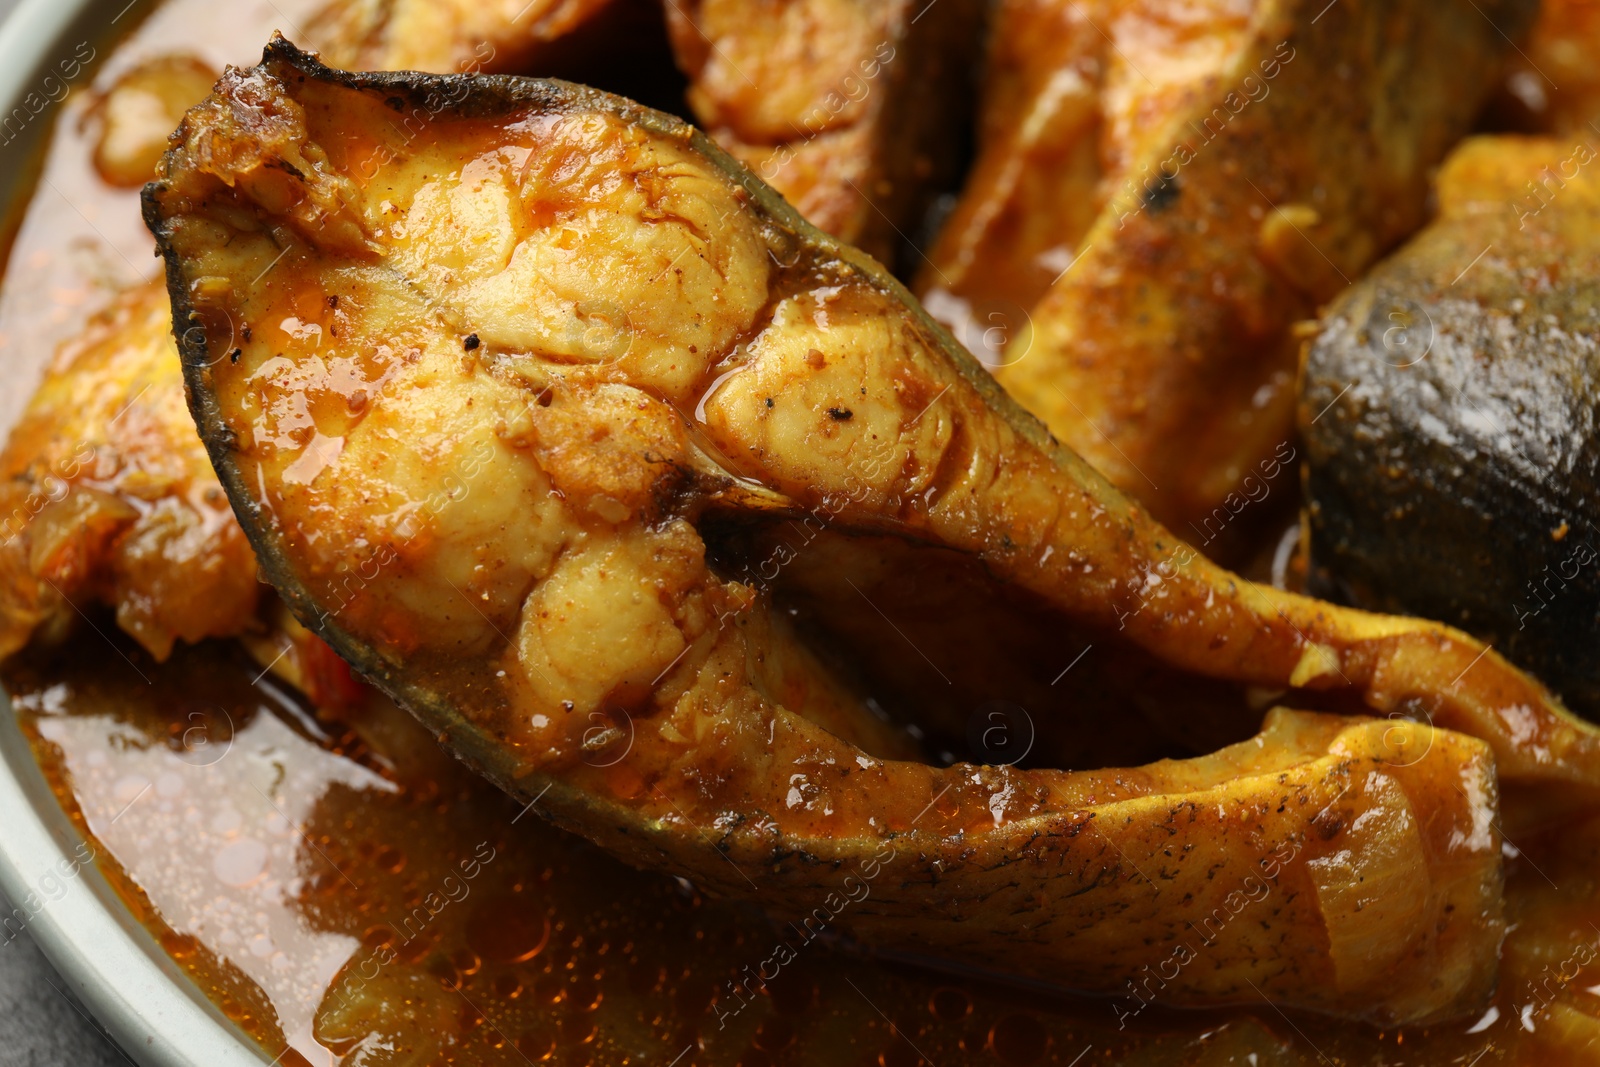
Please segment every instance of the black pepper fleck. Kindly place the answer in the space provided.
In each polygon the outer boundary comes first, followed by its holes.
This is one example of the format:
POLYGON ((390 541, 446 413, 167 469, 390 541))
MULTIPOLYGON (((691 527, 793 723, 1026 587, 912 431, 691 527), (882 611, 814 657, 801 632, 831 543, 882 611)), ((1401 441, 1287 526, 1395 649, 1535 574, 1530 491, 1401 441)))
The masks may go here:
POLYGON ((1148 187, 1141 198, 1145 207, 1153 214, 1159 214, 1177 200, 1179 195, 1179 186, 1176 176, 1160 175, 1156 183, 1148 187))
POLYGON ((471 333, 463 340, 464 348, 468 351, 476 350, 480 345, 480 339, 476 333, 471 333))
POLYGON ((829 407, 828 414, 834 421, 849 421, 853 416, 853 412, 848 409, 844 409, 836 407, 829 407))

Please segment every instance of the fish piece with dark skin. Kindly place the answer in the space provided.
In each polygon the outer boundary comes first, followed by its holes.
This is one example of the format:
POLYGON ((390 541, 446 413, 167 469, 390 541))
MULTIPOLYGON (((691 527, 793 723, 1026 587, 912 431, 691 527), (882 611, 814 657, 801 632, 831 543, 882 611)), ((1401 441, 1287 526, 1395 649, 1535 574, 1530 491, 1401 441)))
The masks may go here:
POLYGON ((618 0, 476 0, 472 2, 441 2, 437 0, 330 0, 309 19, 306 30, 322 49, 329 64, 357 69, 452 71, 466 70, 507 70, 549 62, 568 38, 618 4, 618 0))
POLYGON ((472 765, 552 818, 636 864, 672 871, 793 918, 825 905, 866 945, 942 956, 1070 986, 1112 991, 1266 876, 1276 888, 1259 921, 1220 924, 1204 965, 1184 968, 1163 994, 1176 1004, 1276 1001, 1356 1018, 1410 1022, 1471 1012, 1492 985, 1500 934, 1499 786, 1548 785, 1591 797, 1600 771, 1598 736, 1533 681, 1466 635, 1426 622, 1364 614, 1254 585, 1210 565, 1048 436, 873 260, 821 233, 705 137, 674 119, 588 89, 521 79, 336 73, 277 39, 257 69, 231 72, 185 122, 144 207, 164 253, 195 420, 265 573, 300 618, 472 765), (737 528, 760 532, 811 515, 840 537, 886 537, 960 556, 1084 630, 1129 643, 1172 669, 1366 710, 1367 717, 1272 710, 1256 738, 1199 758, 1100 770, 930 764, 866 750, 869 703, 803 647, 773 589, 739 580, 737 528), (425 138, 403 138, 386 119, 393 109, 445 92, 459 103, 437 112, 425 138), (251 340, 225 348, 229 321, 251 326, 251 340))
MULTIPOLYGON (((188 416, 166 292, 160 285, 132 285, 56 355, 0 458, 6 477, 0 488, 0 573, 0 659, 37 639, 53 641, 80 624, 100 604, 112 609, 117 624, 158 660, 167 658, 175 642, 239 636, 280 674, 323 704, 339 707, 355 699, 348 672, 319 641, 261 596, 253 553, 240 532, 188 416)), ((657 10, 646 0, 571 0, 498 6, 331 0, 309 24, 331 62, 416 67, 435 70, 500 69, 535 63, 569 71, 596 58, 576 48, 572 35, 629 31, 639 39, 641 10, 655 17, 655 36, 665 38, 657 10), (540 48, 562 40, 560 62, 540 48)), ((158 55, 126 71, 97 97, 88 114, 98 127, 93 160, 99 178, 111 185, 139 187, 151 177, 172 129, 188 108, 206 97, 217 75, 192 55, 158 55)))
POLYGON ((1481 137, 1462 143, 1438 176, 1439 218, 1332 305, 1305 354, 1299 424, 1306 443, 1305 483, 1313 589, 1375 610, 1410 611, 1466 628, 1539 677, 1590 718, 1600 716, 1600 668, 1594 655, 1600 624, 1600 435, 1592 389, 1600 376, 1600 285, 1600 148, 1589 138, 1481 137))
POLYGON ((674 112, 682 109, 683 80, 670 50, 661 0, 327 0, 304 24, 308 40, 330 65, 353 70, 418 70, 440 73, 510 73, 562 78, 600 85, 674 112))
POLYGON ((980 59, 985 4, 978 0, 813 0, 674 0, 666 4, 667 23, 677 61, 690 81, 686 97, 693 116, 719 144, 787 198, 809 222, 891 266, 918 230, 932 196, 955 185, 972 105, 971 77, 980 59))
POLYGON ((1228 519, 1227 499, 1292 437, 1298 343, 1292 329, 1426 219, 1430 170, 1469 128, 1515 38, 1537 11, 1529 0, 1327 4, 1326 0, 1258 0, 1252 3, 1079 3, 1074 0, 1012 0, 1000 7, 980 153, 960 202, 919 279, 918 292, 938 316, 992 363, 1005 387, 1064 442, 1186 537, 1212 517, 1228 519))

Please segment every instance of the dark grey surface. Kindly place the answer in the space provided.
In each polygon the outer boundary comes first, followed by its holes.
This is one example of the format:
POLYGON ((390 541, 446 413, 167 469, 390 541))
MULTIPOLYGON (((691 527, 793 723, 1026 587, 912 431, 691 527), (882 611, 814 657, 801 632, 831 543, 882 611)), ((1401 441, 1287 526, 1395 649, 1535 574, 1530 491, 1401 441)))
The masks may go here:
MULTIPOLYGON (((12 938, 9 931, 0 934, 0 1065, 7 1067, 128 1067, 131 1061, 102 1034, 83 1007, 70 995, 66 981, 48 963, 26 930, 12 938)), ((0 914, 9 914, 10 906, 0 897, 0 914)), ((10 0, 0 0, 9 9, 10 0)))
MULTIPOLYGON (((0 927, 0 1065, 6 1067, 126 1067, 131 1062, 99 1031, 83 1008, 67 993, 67 984, 51 966, 25 930, 14 938, 0 927)), ((0 0, 0 20, 9 15, 18 0, 0 0)), ((0 898, 0 914, 10 914, 10 905, 0 898)))

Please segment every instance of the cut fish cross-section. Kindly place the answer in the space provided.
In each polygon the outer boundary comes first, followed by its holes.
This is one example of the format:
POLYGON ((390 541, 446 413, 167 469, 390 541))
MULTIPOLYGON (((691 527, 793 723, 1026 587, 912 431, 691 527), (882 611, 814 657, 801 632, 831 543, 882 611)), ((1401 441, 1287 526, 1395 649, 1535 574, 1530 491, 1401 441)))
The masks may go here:
MULTIPOLYGON (((1163 974, 1163 1000, 1198 1005, 1257 999, 1385 1022, 1442 1018, 1472 1010, 1492 986, 1500 934, 1499 787, 1596 786, 1600 741, 1543 689, 1467 636, 1426 622, 1362 614, 1256 586, 1206 563, 1047 435, 870 259, 820 233, 706 138, 676 120, 570 84, 491 77, 336 73, 277 38, 257 69, 231 72, 185 122, 144 207, 165 256, 193 410, 215 466, 268 577, 303 620, 470 763, 553 819, 626 857, 798 919, 819 910, 871 946, 1111 992, 1145 967, 1163 974), (1153 672, 1275 691, 1284 702, 1391 718, 1274 709, 1254 738, 1196 758, 1107 770, 932 764, 880 716, 862 678, 819 649, 807 616, 786 605, 865 578, 886 543, 1005 588, 1068 630, 1142 656, 1153 672), (820 523, 836 567, 806 566, 778 535, 786 524, 820 523), (440 98, 421 137, 395 130, 389 113, 440 98)), ((833 606, 840 617, 874 610, 866 593, 833 606)))

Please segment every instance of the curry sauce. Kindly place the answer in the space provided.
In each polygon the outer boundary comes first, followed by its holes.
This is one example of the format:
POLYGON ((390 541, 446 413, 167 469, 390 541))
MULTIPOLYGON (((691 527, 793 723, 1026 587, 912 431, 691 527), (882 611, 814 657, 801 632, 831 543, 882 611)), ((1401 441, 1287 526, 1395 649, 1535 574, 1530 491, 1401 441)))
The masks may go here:
MULTIPOLYGON (((780 925, 749 906, 707 898, 683 880, 633 870, 542 821, 540 802, 518 803, 443 755, 429 735, 379 695, 364 694, 337 713, 312 707, 229 641, 181 645, 162 663, 103 624, 115 647, 89 629, 53 652, 33 652, 6 667, 5 683, 47 776, 121 896, 201 989, 279 1062, 325 1064, 854 1064, 1545 1063, 1583 1060, 1600 1034, 1600 820, 1579 820, 1504 844, 1507 935, 1494 999, 1480 1017, 1425 1029, 1380 1030, 1262 1006, 1221 1012, 1172 1012, 1166 992, 1183 969, 1203 967, 1217 928, 1257 921, 1275 888, 1245 879, 1172 954, 1130 976, 1119 996, 1092 998, 923 966, 923 960, 871 958, 838 933, 849 912, 888 885, 902 857, 869 853, 804 915, 780 925)), ((72 101, 8 271, 0 312, 13 354, 22 336, 34 350, 77 331, 84 309, 103 303, 132 276, 107 279, 91 265, 131 259, 117 242, 143 253, 129 195, 104 185, 91 167, 93 121, 82 100, 72 101), (88 255, 50 257, 49 227, 72 213, 88 221, 128 216, 112 242, 91 222, 78 239, 88 255), (40 267, 75 296, 65 302, 18 297, 39 285, 40 267)), ((200 4, 174 0, 125 47, 154 56, 200 4)), ((230 38, 253 46, 270 26, 228 26, 230 38)))

